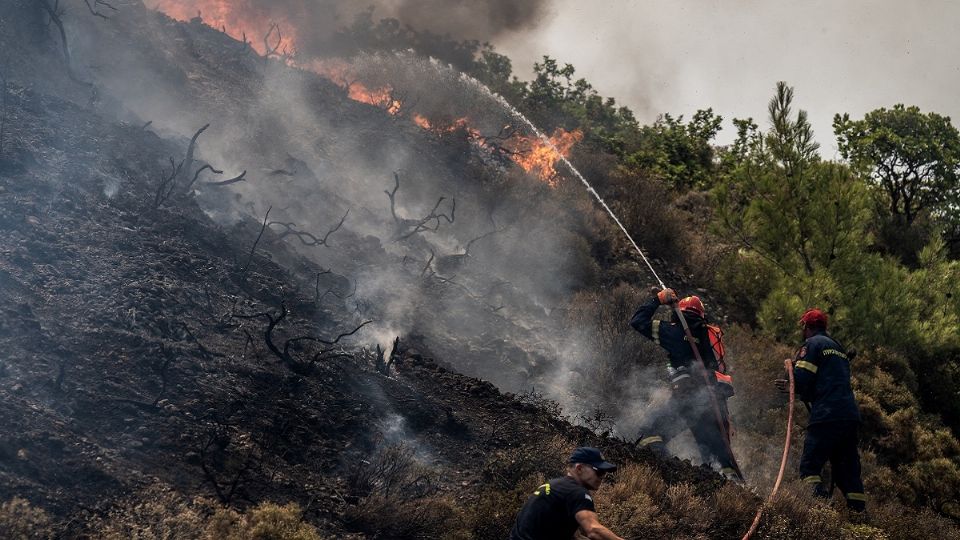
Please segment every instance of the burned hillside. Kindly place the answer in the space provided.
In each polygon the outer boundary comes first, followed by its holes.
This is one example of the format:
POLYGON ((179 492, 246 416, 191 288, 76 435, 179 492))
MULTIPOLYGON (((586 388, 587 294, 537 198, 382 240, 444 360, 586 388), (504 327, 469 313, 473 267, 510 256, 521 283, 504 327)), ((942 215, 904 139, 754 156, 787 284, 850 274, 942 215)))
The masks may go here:
MULTIPOLYGON (((573 446, 596 445, 626 469, 608 488, 623 500, 603 500, 613 524, 661 538, 739 538, 748 527, 779 456, 781 400, 764 389, 736 408, 751 424, 737 442, 757 471, 749 488, 727 484, 711 467, 677 459, 661 460, 631 444, 649 403, 664 398, 655 381, 664 354, 624 324, 655 279, 559 158, 567 157, 592 179, 652 255, 655 269, 669 283, 692 289, 730 248, 703 253, 700 268, 667 248, 695 237, 684 225, 706 203, 700 193, 679 197, 670 214, 656 202, 673 196, 654 179, 618 168, 616 145, 567 121, 538 118, 551 144, 538 138, 531 123, 477 80, 418 51, 342 49, 317 41, 330 55, 305 56, 291 27, 269 23, 239 28, 211 26, 213 17, 148 10, 140 1, 94 2, 13 0, 0 9, 0 310, 2 424, 7 435, 0 446, 0 503, 0 527, 37 515, 34 536, 124 538, 139 530, 155 536, 228 538, 260 513, 273 511, 324 538, 503 538, 529 490, 557 471, 573 446), (703 505, 713 509, 706 518, 692 518, 703 505)), ((796 489, 774 504, 759 531, 763 537, 820 537, 851 533, 840 516, 796 489)), ((745 353, 742 380, 759 385, 770 368, 745 366, 760 355, 746 328, 730 333, 745 353)), ((882 513, 887 532, 945 527, 942 507, 899 522, 882 513)), ((876 430, 892 429, 878 412, 876 430)), ((341 27, 330 34, 335 41, 351 32, 341 27)), ((698 289, 707 300, 725 295, 698 289)))

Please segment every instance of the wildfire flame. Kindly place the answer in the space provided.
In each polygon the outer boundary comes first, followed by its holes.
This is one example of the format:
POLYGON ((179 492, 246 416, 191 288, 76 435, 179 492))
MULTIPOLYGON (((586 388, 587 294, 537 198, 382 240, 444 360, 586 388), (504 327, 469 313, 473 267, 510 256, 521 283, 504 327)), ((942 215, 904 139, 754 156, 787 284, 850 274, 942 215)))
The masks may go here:
MULTIPOLYGON (((250 46, 259 54, 263 55, 278 47, 281 25, 283 29, 281 45, 284 51, 295 51, 297 39, 293 25, 284 20, 273 20, 269 14, 257 12, 246 3, 227 0, 147 0, 147 5, 177 20, 190 21, 198 17, 206 24, 239 39, 245 36, 245 30, 269 29, 263 40, 249 39, 250 46)), ((581 130, 568 131, 558 128, 549 138, 549 144, 537 137, 513 136, 500 145, 500 150, 506 149, 512 160, 527 172, 554 188, 558 185, 560 176, 555 167, 558 161, 569 156, 572 147, 583 139, 581 130)), ((394 97, 393 88, 389 85, 372 89, 360 81, 347 63, 337 60, 312 60, 302 63, 284 55, 288 65, 308 70, 328 79, 347 91, 349 99, 378 107, 393 116, 401 113, 403 102, 394 97)), ((468 118, 462 117, 448 123, 434 123, 421 114, 413 114, 411 120, 420 127, 441 135, 461 130, 466 132, 468 138, 480 146, 493 149, 479 131, 472 127, 468 118)))
POLYGON ((397 115, 401 110, 403 103, 399 100, 393 97, 393 88, 388 85, 379 88, 371 89, 357 79, 357 75, 353 74, 348 64, 338 60, 314 60, 305 66, 300 66, 330 80, 339 86, 347 90, 349 99, 378 107, 393 115, 397 115))
POLYGON ((426 130, 441 134, 448 133, 452 133, 459 130, 465 131, 471 140, 482 141, 483 139, 482 134, 476 129, 470 126, 470 120, 466 117, 461 117, 447 124, 434 123, 419 113, 415 113, 412 117, 412 121, 420 127, 426 130))
POLYGON ((515 162, 527 172, 535 175, 542 181, 554 188, 558 185, 560 176, 555 167, 558 161, 569 156, 573 147, 583 139, 583 133, 578 129, 569 132, 561 128, 557 128, 549 138, 550 144, 537 137, 517 137, 516 142, 512 142, 514 153, 513 158, 515 162))
POLYGON ((270 48, 277 46, 278 37, 283 39, 279 46, 288 52, 295 51, 297 42, 296 27, 287 20, 278 19, 267 13, 259 13, 244 2, 237 2, 229 0, 145 0, 147 7, 160 11, 174 19, 185 22, 200 18, 203 23, 220 30, 237 39, 246 39, 255 51, 262 55, 268 52, 266 40, 270 41, 270 48), (282 35, 271 30, 275 23, 278 30, 282 28, 282 35))
MULTIPOLYGON (((568 158, 573 147, 582 140, 583 134, 581 130, 567 131, 559 127, 549 139, 549 144, 538 137, 514 135, 506 140, 502 147, 507 150, 512 160, 527 172, 554 188, 559 184, 560 175, 556 168, 557 163, 563 158, 568 158)), ((417 112, 412 117, 412 121, 421 128, 440 134, 449 133, 459 130, 466 130, 468 138, 480 145, 491 148, 491 146, 479 131, 471 127, 468 117, 461 117, 449 124, 443 125, 436 124, 417 112)))

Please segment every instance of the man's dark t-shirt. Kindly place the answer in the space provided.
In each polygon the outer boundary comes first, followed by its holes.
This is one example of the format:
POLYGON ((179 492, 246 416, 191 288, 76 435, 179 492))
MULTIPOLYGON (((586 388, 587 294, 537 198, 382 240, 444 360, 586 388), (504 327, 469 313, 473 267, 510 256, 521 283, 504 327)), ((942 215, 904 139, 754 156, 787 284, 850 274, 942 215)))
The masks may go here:
POLYGON ((570 477, 553 478, 547 483, 539 486, 520 511, 516 523, 511 532, 510 540, 567 540, 572 538, 578 527, 575 515, 582 510, 595 511, 594 503, 587 490, 570 477))

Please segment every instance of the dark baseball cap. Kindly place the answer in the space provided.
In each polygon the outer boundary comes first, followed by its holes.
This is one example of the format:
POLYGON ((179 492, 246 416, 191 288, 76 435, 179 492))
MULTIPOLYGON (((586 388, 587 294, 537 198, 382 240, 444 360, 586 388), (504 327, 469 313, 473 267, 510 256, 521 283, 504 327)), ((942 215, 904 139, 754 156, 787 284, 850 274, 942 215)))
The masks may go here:
POLYGON ((605 472, 612 472, 616 470, 617 466, 604 460, 602 455, 599 449, 591 447, 580 447, 575 449, 568 460, 570 464, 583 463, 596 468, 597 470, 605 472))

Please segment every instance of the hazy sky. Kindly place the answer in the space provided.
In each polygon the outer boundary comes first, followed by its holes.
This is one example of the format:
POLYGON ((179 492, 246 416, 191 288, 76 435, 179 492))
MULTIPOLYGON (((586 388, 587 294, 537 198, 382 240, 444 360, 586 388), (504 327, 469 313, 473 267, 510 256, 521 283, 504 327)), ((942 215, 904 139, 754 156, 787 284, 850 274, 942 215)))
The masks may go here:
POLYGON ((514 72, 528 80, 533 62, 546 53, 563 63, 569 63, 601 93, 629 106, 643 123, 652 122, 660 112, 689 115, 699 108, 711 107, 726 120, 718 141, 729 142, 734 135, 730 118, 750 116, 766 127, 766 106, 779 79, 795 87, 795 106, 808 111, 825 157, 833 157, 835 146, 831 123, 834 112, 848 112, 856 118, 875 108, 901 102, 951 116, 956 126, 960 117, 960 2, 939 1, 901 2, 890 0, 875 1, 687 0, 554 0, 534 31, 500 36, 493 44, 515 61, 514 72))

